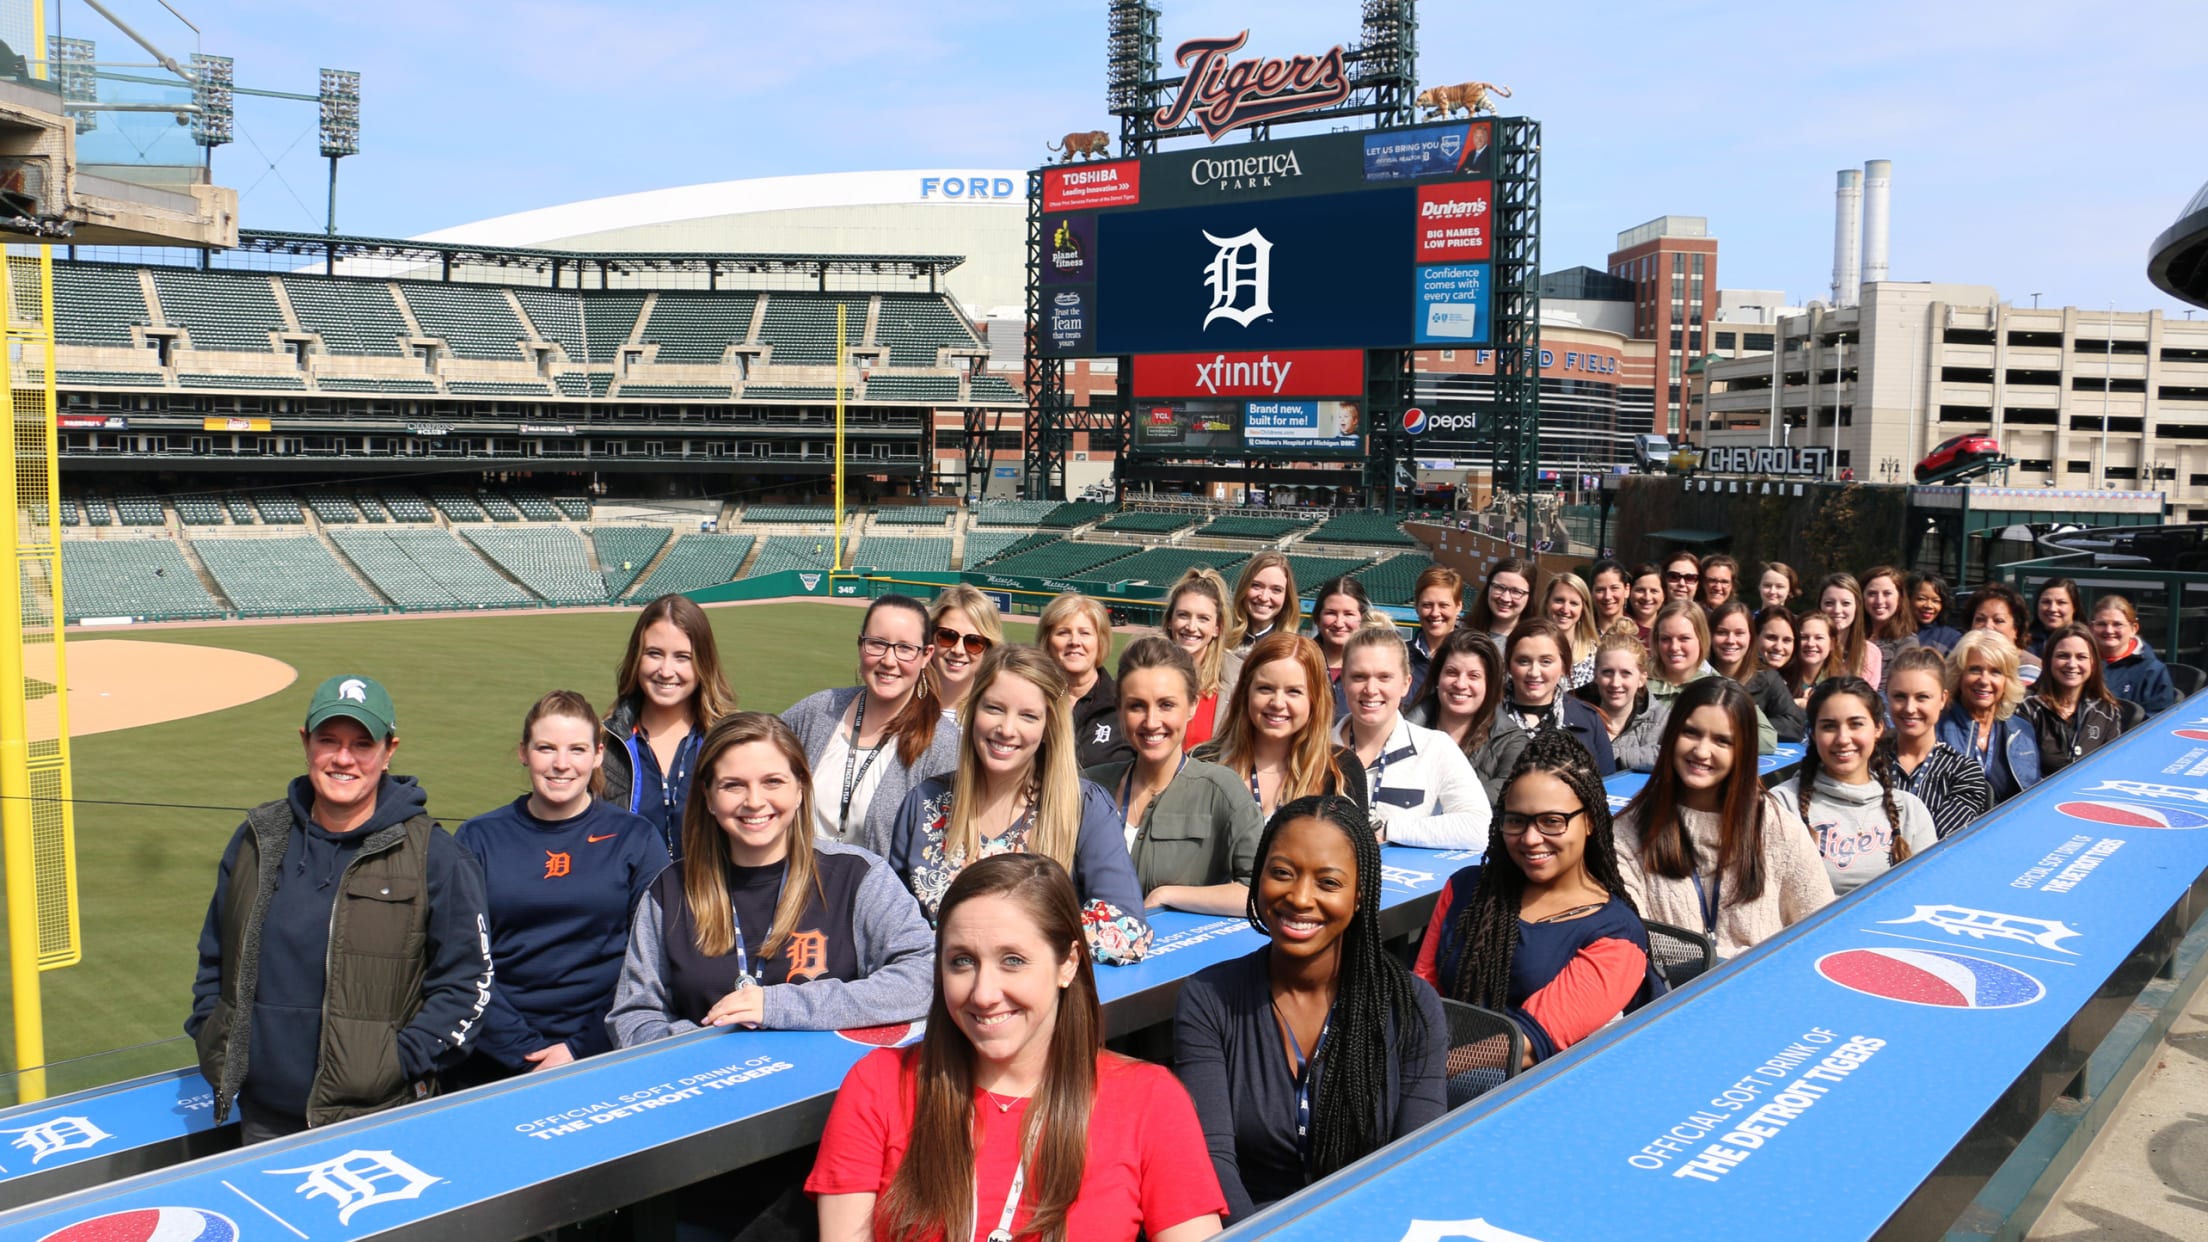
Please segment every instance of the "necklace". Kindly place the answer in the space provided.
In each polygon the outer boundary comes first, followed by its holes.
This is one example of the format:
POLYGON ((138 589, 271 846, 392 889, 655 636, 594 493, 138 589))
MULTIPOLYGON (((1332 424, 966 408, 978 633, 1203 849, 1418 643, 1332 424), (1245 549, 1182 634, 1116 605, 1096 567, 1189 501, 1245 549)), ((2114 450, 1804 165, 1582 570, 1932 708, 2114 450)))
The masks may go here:
POLYGON ((1001 1114, 1008 1114, 1013 1105, 1020 1102, 1025 1097, 1013 1096, 1008 1099, 1002 1098, 988 1089, 982 1088, 983 1094, 988 1097, 989 1101, 996 1106, 1001 1114))

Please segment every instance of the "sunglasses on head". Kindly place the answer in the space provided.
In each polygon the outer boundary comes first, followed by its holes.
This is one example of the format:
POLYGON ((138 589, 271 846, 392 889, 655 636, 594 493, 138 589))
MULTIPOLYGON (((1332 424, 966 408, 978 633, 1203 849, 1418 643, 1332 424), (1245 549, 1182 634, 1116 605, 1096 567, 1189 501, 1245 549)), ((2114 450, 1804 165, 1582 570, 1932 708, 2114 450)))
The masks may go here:
POLYGON ((934 633, 934 641, 940 649, 948 651, 962 646, 968 657, 979 657, 991 647, 991 641, 978 633, 964 634, 947 627, 938 627, 934 633))

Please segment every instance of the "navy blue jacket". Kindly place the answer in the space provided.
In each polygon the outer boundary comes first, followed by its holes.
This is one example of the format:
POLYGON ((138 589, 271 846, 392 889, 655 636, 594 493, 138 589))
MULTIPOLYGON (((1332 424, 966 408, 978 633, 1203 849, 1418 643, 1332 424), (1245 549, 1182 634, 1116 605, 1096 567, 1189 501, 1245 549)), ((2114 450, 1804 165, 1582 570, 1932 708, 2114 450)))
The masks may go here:
MULTIPOLYGON (((378 831, 425 812, 427 796, 412 777, 385 775, 378 789, 375 810, 365 825, 343 836, 328 833, 310 819, 313 796, 310 777, 295 777, 287 793, 293 816, 278 881, 262 924, 256 990, 250 1028, 251 1062, 239 1099, 260 1116, 298 1121, 301 1127, 319 1059, 332 912, 342 874, 361 844, 378 831)), ((477 921, 484 906, 482 879, 473 858, 441 831, 430 833, 425 869, 431 951, 423 992, 462 985, 471 1000, 484 969, 477 921)), ((241 838, 251 829, 243 826, 225 851, 199 943, 199 966, 186 1033, 195 1035, 212 1013, 221 989, 221 912, 241 838)), ((451 1029, 453 1015, 427 1008, 397 1036, 397 1051, 407 1080, 425 1079, 461 1060, 464 1053, 435 1033, 451 1029)))
POLYGON ((485 878, 496 974, 477 1050, 510 1071, 528 1068, 524 1055, 563 1041, 577 1058, 609 1050, 613 1044, 605 1022, 623 962, 635 906, 670 860, 654 825, 612 803, 596 800, 581 814, 565 821, 544 821, 528 813, 528 796, 466 821, 454 838, 478 860, 485 878))
POLYGON ((636 730, 638 703, 632 699, 620 701, 602 723, 605 798, 649 821, 659 833, 669 857, 678 862, 682 855, 682 827, 694 761, 703 741, 703 730, 695 726, 678 748, 673 772, 662 772, 655 751, 636 730))
POLYGON ((2178 696, 2176 687, 2167 667, 2144 639, 2140 639, 2130 654, 2105 664, 2104 674, 2109 692, 2117 698, 2138 704, 2150 715, 2157 714, 2176 704, 2178 696))
POLYGON ((1982 755, 1975 743, 1975 726, 1964 707, 1955 703, 1942 714, 1936 726, 1936 739, 1976 762, 1985 770, 1995 806, 2037 783, 2042 778, 2037 734, 2029 720, 2019 713, 1993 723, 1988 750, 1982 755), (1992 762, 1995 751, 2007 762, 1992 762))

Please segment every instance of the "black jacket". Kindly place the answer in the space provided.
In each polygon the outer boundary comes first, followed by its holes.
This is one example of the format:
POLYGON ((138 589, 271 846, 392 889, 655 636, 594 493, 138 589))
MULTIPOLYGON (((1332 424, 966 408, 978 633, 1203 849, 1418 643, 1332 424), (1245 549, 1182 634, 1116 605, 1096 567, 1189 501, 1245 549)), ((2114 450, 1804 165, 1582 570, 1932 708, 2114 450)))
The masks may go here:
POLYGON ((2027 696, 2018 713, 2029 719, 2037 733, 2042 777, 2050 775, 2114 740, 2122 732, 2120 711, 2106 702, 2083 699, 2067 720, 2049 706, 2046 700, 2036 694, 2027 696))
POLYGON ((1071 713, 1078 766, 1084 770, 1110 763, 1131 760, 1134 754, 1132 745, 1124 736, 1117 710, 1117 690, 1115 680, 1100 663, 1090 690, 1072 704, 1071 713))

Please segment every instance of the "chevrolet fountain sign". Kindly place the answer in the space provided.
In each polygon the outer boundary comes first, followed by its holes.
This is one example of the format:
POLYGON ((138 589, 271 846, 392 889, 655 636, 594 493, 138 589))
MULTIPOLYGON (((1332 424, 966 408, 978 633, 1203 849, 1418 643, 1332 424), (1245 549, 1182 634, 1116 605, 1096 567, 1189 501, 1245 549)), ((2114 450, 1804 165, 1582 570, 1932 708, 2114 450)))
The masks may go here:
POLYGON ((1829 447, 1721 446, 1704 449, 1701 466, 1705 472, 1714 473, 1809 478, 1829 478, 1833 451, 1829 447))

